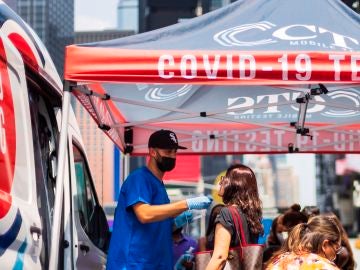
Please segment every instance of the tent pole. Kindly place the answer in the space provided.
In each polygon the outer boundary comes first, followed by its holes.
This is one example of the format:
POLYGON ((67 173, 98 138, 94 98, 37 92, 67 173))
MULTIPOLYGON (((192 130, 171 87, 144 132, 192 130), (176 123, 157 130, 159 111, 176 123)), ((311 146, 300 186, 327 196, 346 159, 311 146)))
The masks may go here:
POLYGON ((66 81, 64 83, 64 91, 62 107, 62 115, 60 135, 58 158, 57 156, 58 164, 56 180, 56 190, 54 208, 54 212, 52 224, 51 239, 52 244, 51 246, 49 264, 49 269, 58 269, 58 257, 60 238, 60 231, 61 219, 63 200, 64 176, 65 163, 65 159, 67 151, 67 138, 68 122, 70 106, 70 82, 66 81))
POLYGON ((120 166, 121 170, 120 175, 120 186, 121 186, 125 178, 125 168, 124 153, 121 152, 120 157, 120 166))
POLYGON ((125 154, 124 157, 124 175, 123 182, 126 179, 130 172, 130 156, 129 154, 125 154))

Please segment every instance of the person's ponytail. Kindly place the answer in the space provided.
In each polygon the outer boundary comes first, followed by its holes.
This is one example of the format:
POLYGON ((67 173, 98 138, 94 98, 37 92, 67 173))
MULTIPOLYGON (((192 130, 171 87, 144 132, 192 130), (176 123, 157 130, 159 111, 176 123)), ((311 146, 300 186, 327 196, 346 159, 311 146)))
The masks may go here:
POLYGON ((279 251, 274 252, 273 256, 266 262, 265 267, 265 268, 274 260, 282 254, 289 252, 295 249, 300 245, 301 239, 305 232, 305 231, 308 227, 309 226, 305 223, 300 223, 293 228, 289 234, 288 238, 285 241, 281 247, 279 251))
POLYGON ((292 229, 289 233, 289 235, 287 241, 285 241, 284 245, 286 245, 286 251, 297 250, 301 246, 300 243, 303 236, 306 230, 307 228, 308 230, 308 224, 306 223, 301 223, 292 228, 292 229))

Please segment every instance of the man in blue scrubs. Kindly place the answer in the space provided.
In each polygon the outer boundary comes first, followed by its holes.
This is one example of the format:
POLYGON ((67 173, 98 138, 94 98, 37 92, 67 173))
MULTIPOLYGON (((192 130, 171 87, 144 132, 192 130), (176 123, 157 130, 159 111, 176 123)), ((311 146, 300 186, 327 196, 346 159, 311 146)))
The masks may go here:
POLYGON ((147 166, 137 169, 129 175, 122 185, 115 214, 113 229, 108 255, 107 264, 107 269, 128 270, 171 270, 173 266, 172 237, 172 230, 174 223, 181 226, 181 224, 187 216, 185 211, 189 209, 206 209, 211 204, 211 200, 207 196, 202 196, 176 202, 170 203, 164 184, 162 180, 165 172, 171 170, 175 167, 176 155, 178 149, 187 149, 178 145, 178 141, 175 133, 169 130, 160 130, 155 132, 150 136, 148 144, 149 150, 149 160, 147 166))

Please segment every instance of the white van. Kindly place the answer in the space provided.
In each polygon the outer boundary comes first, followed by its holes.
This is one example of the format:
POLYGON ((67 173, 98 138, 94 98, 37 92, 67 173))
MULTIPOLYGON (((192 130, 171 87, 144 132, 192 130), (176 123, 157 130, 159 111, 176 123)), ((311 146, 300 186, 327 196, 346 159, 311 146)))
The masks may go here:
POLYGON ((0 0, 0 269, 49 269, 50 246, 55 245, 59 252, 58 269, 104 269, 109 235, 106 217, 97 199, 78 126, 73 111, 70 112, 67 141, 66 163, 64 173, 65 183, 71 183, 64 186, 60 241, 54 243, 51 238, 52 218, 54 209, 59 131, 61 119, 62 84, 51 59, 47 51, 32 29, 21 20, 13 11, 0 0))

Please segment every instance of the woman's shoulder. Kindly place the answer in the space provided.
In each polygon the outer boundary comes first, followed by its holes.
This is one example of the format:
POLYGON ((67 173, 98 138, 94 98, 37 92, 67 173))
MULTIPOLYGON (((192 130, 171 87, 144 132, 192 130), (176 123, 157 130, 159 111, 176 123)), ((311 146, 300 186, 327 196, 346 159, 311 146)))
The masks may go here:
POLYGON ((226 207, 222 207, 220 211, 220 213, 224 214, 231 215, 231 211, 234 210, 236 210, 240 215, 244 215, 242 211, 239 207, 235 206, 224 206, 226 207))
POLYGON ((223 207, 220 211, 218 215, 217 214, 216 222, 222 221, 223 220, 228 221, 228 222, 232 220, 231 217, 231 213, 229 209, 227 208, 229 207, 223 207))
POLYGON ((305 261, 312 265, 318 264, 320 268, 318 269, 335 270, 339 270, 339 269, 334 263, 323 257, 317 254, 311 253, 309 253, 305 259, 305 261))
POLYGON ((232 206, 224 206, 220 211, 218 215, 218 220, 219 218, 227 221, 231 223, 233 223, 233 215, 232 211, 234 210, 238 212, 242 221, 245 220, 246 220, 246 218, 242 211, 238 207, 232 206))
POLYGON ((313 253, 304 253, 298 254, 291 252, 287 252, 282 254, 281 254, 273 259, 271 263, 266 267, 266 270, 283 269, 289 269, 293 267, 302 267, 305 269, 309 269, 305 267, 312 267, 311 269, 337 270, 340 269, 334 264, 325 258, 313 253))
POLYGON ((247 220, 246 216, 239 207, 233 206, 226 206, 221 209, 219 215, 220 216, 224 219, 232 222, 233 221, 233 217, 232 210, 236 210, 240 217, 240 218, 244 224, 245 222, 246 224, 247 220))
POLYGON ((230 213, 229 206, 225 206, 221 208, 219 213, 230 213))

